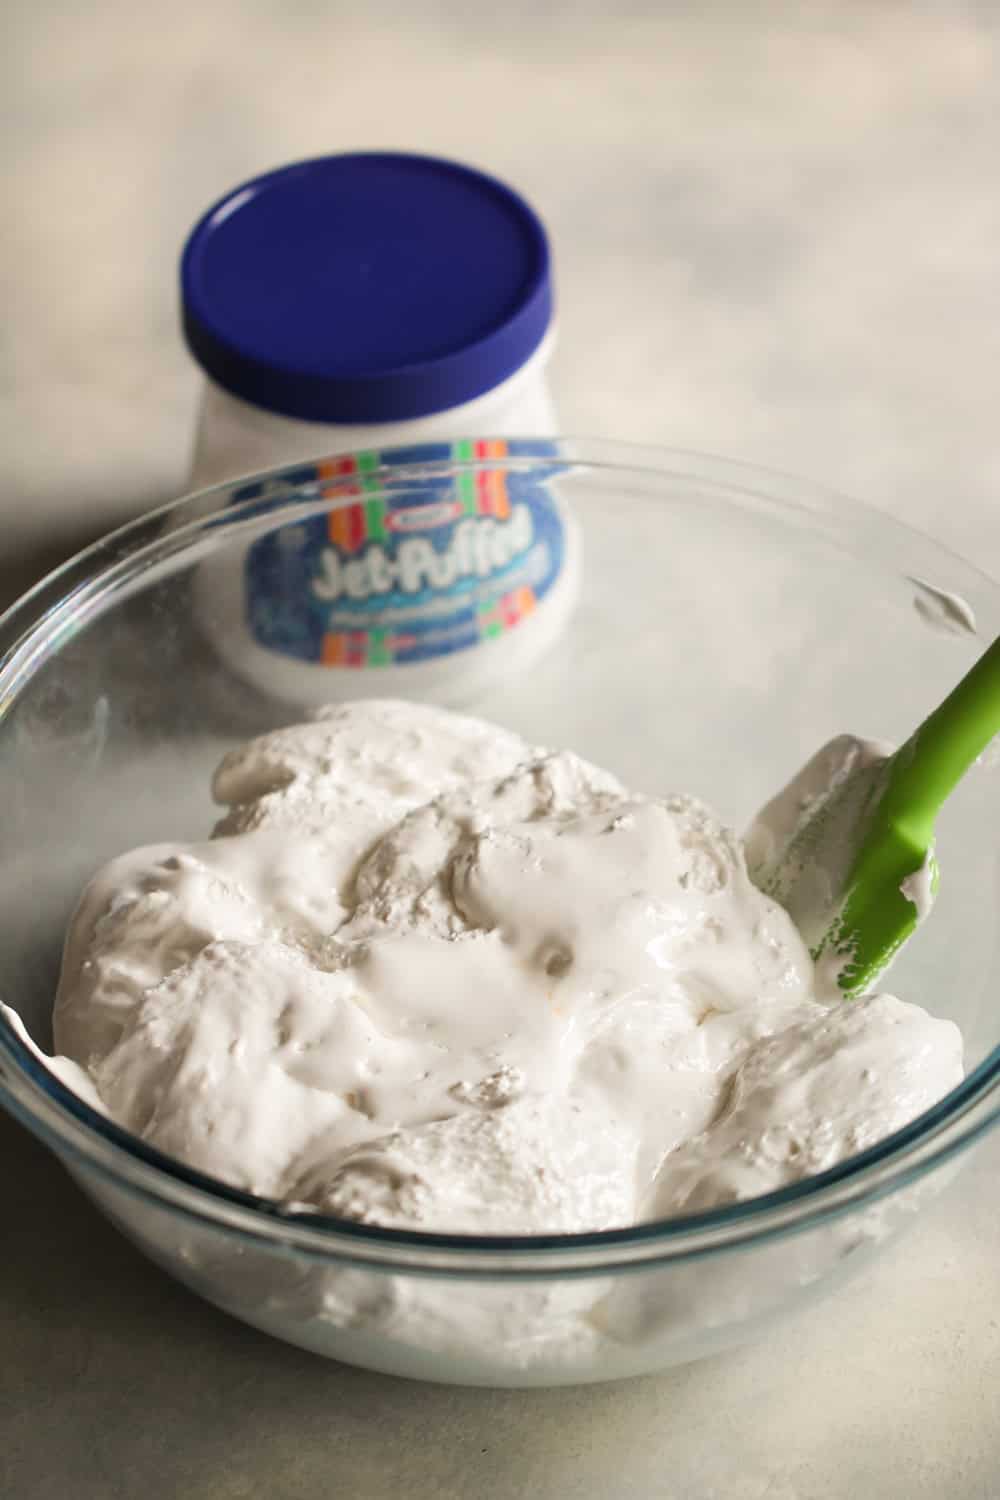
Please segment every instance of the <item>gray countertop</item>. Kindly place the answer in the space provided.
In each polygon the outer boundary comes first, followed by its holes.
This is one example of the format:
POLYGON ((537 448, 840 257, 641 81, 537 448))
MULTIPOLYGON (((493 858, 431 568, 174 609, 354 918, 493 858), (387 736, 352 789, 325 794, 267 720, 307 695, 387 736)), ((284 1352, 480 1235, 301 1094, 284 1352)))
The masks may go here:
POLYGON ((526 1495, 568 1500, 896 1500, 995 1500, 1000 1488, 1000 1252, 995 1186, 1000 1154, 996 1141, 973 1160, 964 1178, 869 1270, 812 1311, 775 1329, 764 1343, 657 1376, 609 1385, 545 1391, 489 1391, 418 1384, 353 1370, 272 1341, 202 1303, 143 1260, 86 1202, 50 1156, 0 1116, 6 1211, 0 1289, 0 1493, 14 1500, 257 1500, 303 1500, 335 1494, 373 1500, 519 1500, 526 1495))
MULTIPOLYGON (((177 0, 165 11, 123 2, 15 5, 2 79, 8 119, 0 159, 15 212, 4 266, 6 342, 0 400, 0 596, 9 596, 82 541, 182 489, 198 382, 177 336, 174 282, 178 245, 199 210, 241 177, 297 157, 345 147, 402 145, 470 158, 519 184, 550 221, 557 257, 561 336, 552 374, 566 430, 713 450, 810 475, 911 520, 996 573, 1000 568, 1000 435, 994 386, 1000 362, 997 13, 977 5, 672 5, 561 5, 453 3, 340 5, 308 0, 177 0)), ((0 1119, 0 1494, 21 1500, 379 1497, 553 1496, 565 1500, 837 1500, 837 1496, 993 1500, 1000 1492, 1000 1140, 987 1143, 951 1192, 874 1267, 758 1347, 622 1386, 525 1393, 449 1390, 353 1372, 267 1340, 203 1305, 146 1263, 102 1221, 45 1152, 4 1117, 0 1119)))

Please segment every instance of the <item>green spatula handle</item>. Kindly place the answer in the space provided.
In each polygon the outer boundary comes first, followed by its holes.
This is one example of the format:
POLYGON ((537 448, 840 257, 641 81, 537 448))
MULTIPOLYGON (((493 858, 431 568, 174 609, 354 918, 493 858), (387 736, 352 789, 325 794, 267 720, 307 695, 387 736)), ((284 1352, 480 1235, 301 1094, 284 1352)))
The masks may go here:
POLYGON ((892 758, 889 783, 882 799, 883 810, 901 828, 905 827, 919 844, 930 844, 936 813, 970 765, 1000 731, 1000 637, 984 653, 944 701, 925 720, 892 758))

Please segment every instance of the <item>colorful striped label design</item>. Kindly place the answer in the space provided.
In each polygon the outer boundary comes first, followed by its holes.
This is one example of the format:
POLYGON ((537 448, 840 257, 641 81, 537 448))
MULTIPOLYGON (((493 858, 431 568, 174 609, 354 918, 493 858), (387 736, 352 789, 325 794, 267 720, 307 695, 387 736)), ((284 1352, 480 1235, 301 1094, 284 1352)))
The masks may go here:
POLYGON ((246 567, 247 618, 255 639, 267 648, 332 669, 380 667, 424 661, 476 646, 514 629, 534 611, 559 577, 565 558, 565 536, 561 517, 545 466, 521 470, 505 461, 523 451, 534 458, 552 455, 551 444, 462 439, 452 443, 356 453, 310 466, 308 473, 329 505, 327 513, 278 529, 250 547, 246 567), (400 473, 397 466, 418 463, 423 468, 400 473))
POLYGON ((384 506, 381 499, 374 498, 380 486, 374 475, 380 465, 379 455, 371 450, 358 454, 321 462, 317 467, 319 477, 327 482, 323 492, 340 501, 353 494, 360 496, 358 503, 347 506, 340 504, 328 514, 328 534, 330 542, 345 553, 355 552, 370 540, 384 541, 384 506))

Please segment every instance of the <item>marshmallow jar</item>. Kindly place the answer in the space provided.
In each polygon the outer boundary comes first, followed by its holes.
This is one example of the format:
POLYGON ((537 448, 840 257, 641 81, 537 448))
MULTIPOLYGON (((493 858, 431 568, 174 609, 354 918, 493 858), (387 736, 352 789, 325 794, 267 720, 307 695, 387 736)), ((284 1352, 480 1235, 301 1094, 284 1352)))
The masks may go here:
POLYGON ((191 479, 195 490, 283 465, 295 471, 231 486, 228 499, 257 518, 252 541, 209 555, 195 578, 195 610, 202 627, 232 671, 273 697, 305 705, 395 693, 461 703, 512 671, 524 671, 561 633, 575 598, 579 567, 577 527, 558 491, 555 463, 526 470, 516 459, 552 457, 556 418, 544 375, 554 338, 550 250, 543 225, 526 202, 504 184, 464 166, 428 157, 375 153, 324 158, 281 169, 235 189, 205 215, 189 237, 182 261, 182 300, 186 341, 205 374, 191 479), (276 526, 274 505, 295 494, 295 518, 276 526))

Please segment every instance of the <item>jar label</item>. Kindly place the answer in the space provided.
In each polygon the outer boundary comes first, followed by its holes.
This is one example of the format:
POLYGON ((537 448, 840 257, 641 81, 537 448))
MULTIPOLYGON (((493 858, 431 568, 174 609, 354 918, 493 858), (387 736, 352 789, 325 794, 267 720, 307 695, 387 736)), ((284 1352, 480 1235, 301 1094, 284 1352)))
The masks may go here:
MULTIPOLYGON (((531 614, 559 577, 565 558, 565 528, 547 482, 560 466, 469 468, 457 474, 434 474, 432 466, 529 455, 536 459, 554 453, 552 443, 470 440, 360 453, 320 463, 284 476, 284 484, 311 479, 336 508, 279 527, 249 547, 245 567, 247 621, 259 645, 306 662, 350 668, 411 664, 461 651, 510 631, 531 614), (386 474, 385 464, 418 463, 431 471, 414 477, 386 474)), ((266 496, 266 486, 244 486, 233 497, 234 503, 266 496)))

